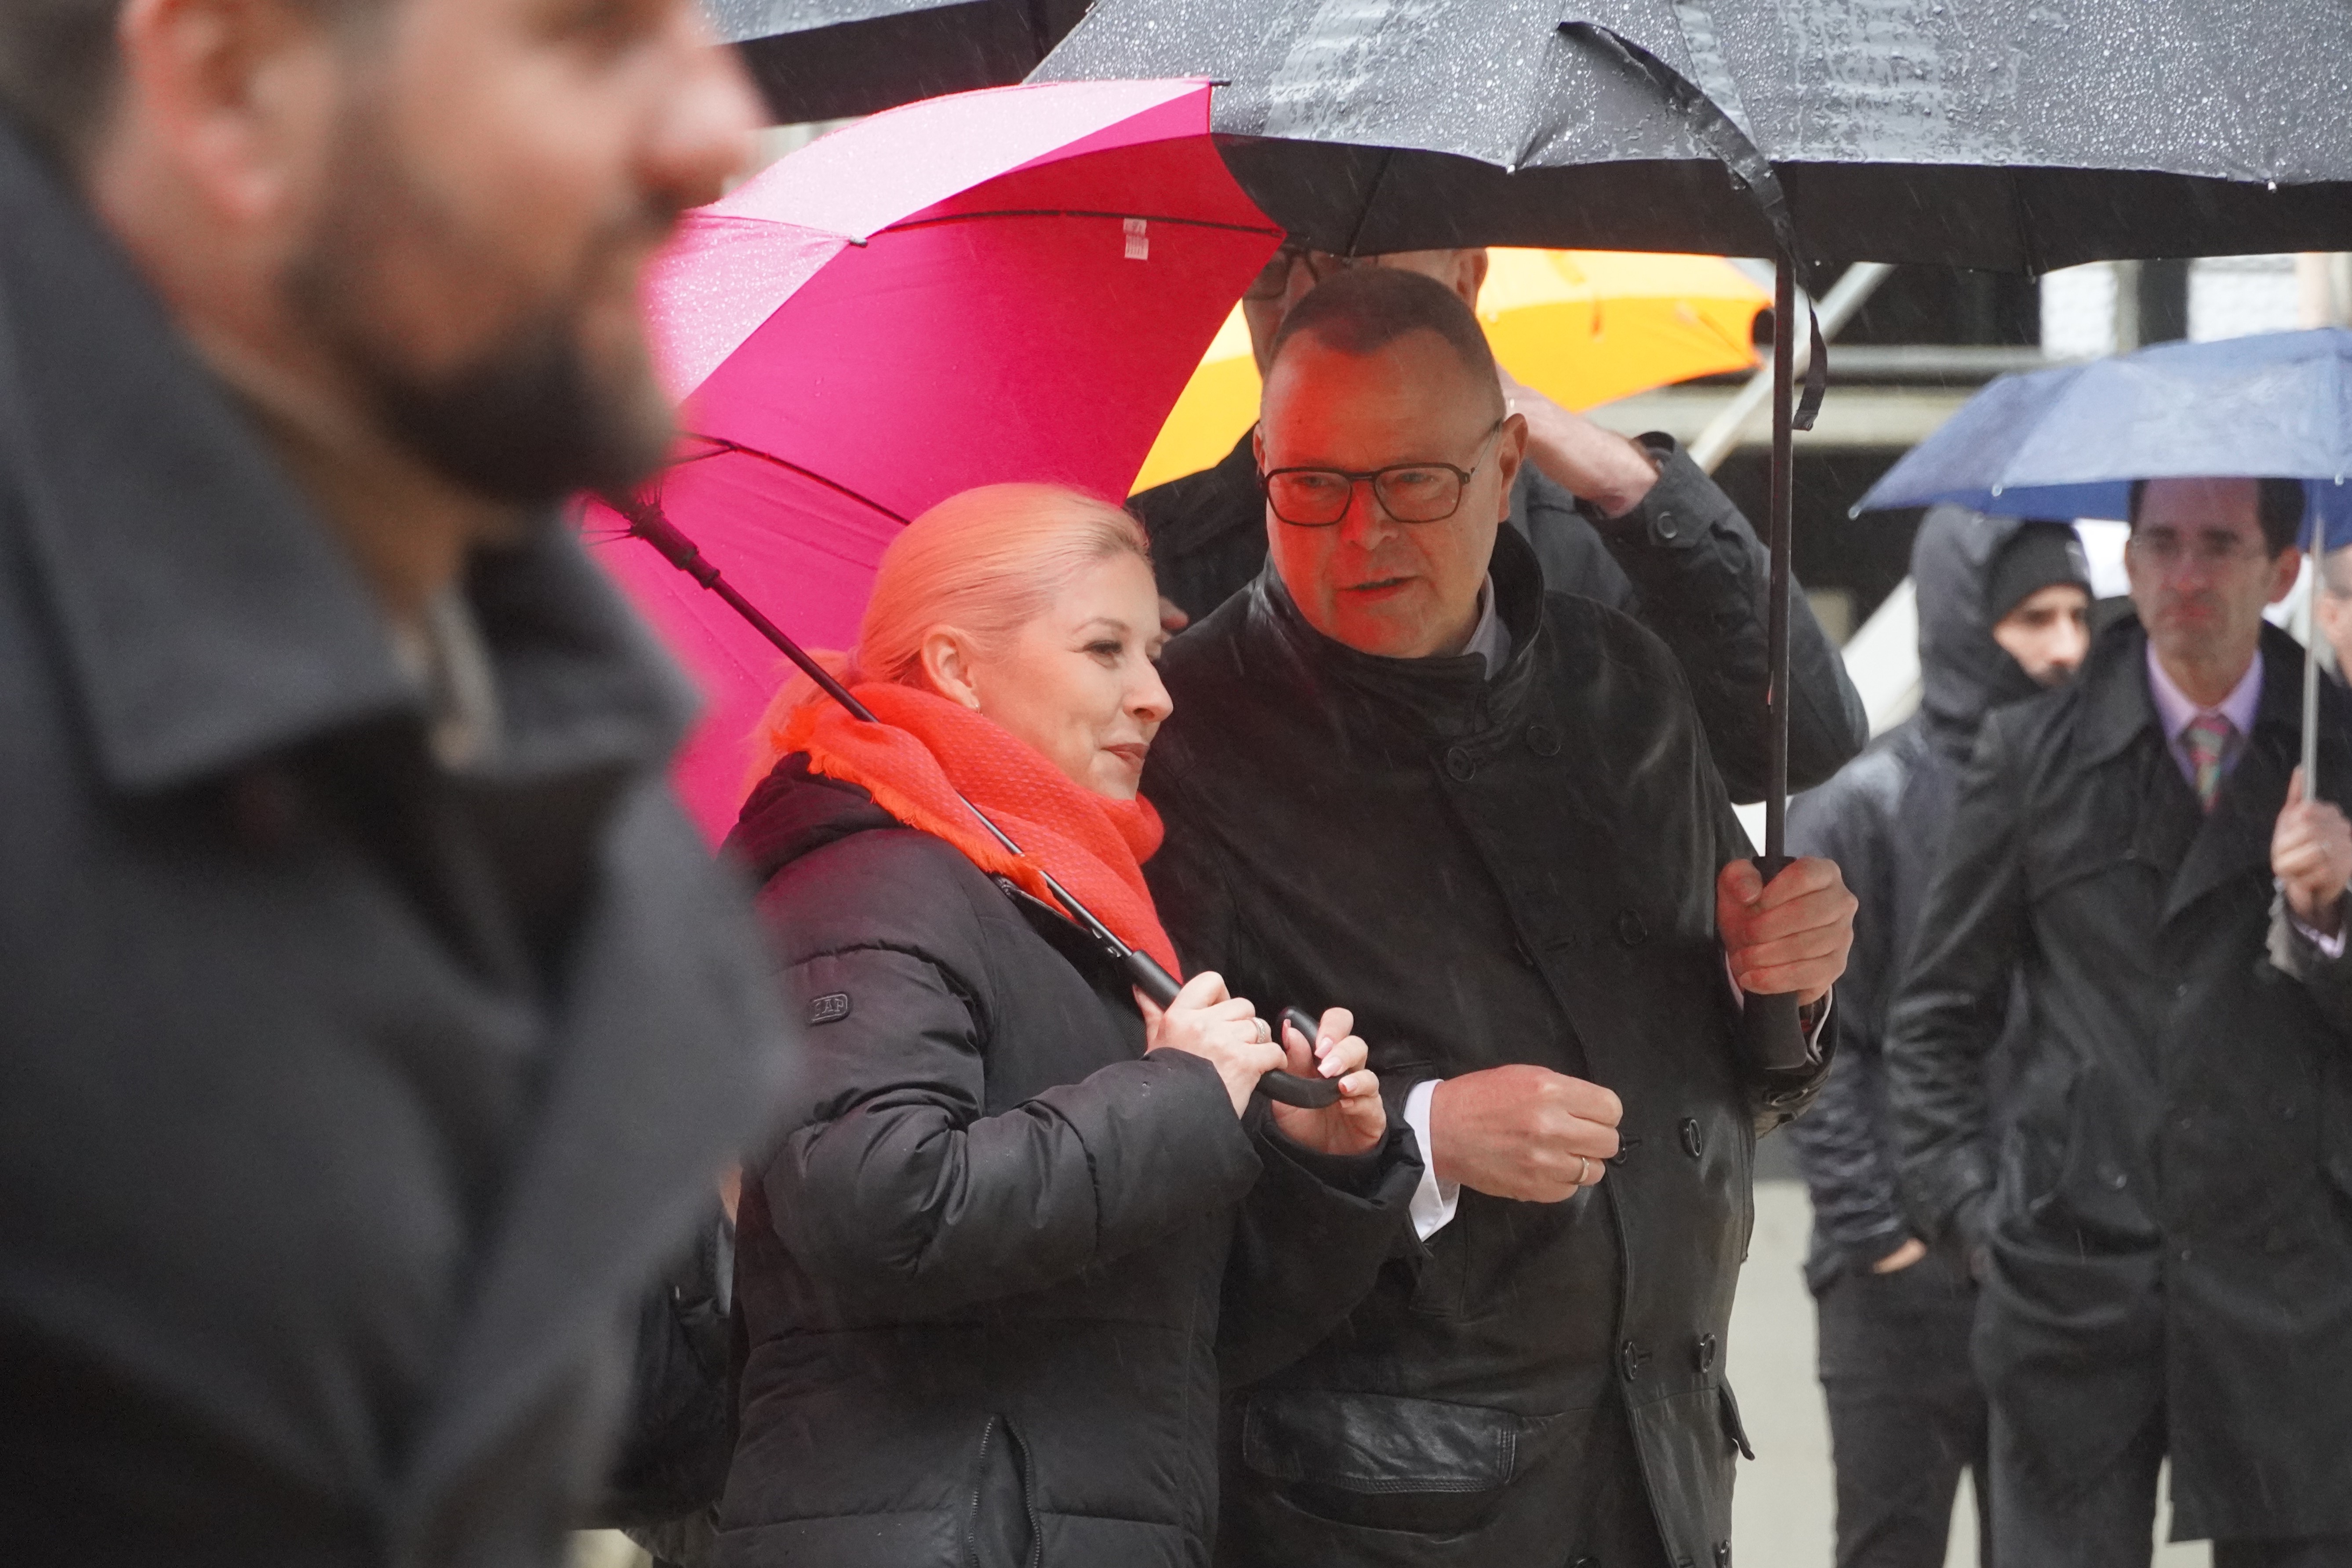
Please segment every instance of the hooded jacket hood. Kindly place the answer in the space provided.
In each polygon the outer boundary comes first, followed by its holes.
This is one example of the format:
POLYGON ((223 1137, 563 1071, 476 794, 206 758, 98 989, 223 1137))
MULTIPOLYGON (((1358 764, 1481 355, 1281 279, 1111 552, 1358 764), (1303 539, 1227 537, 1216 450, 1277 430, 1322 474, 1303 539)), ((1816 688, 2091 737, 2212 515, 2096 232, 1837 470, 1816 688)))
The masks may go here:
POLYGON ((2028 520, 1990 516, 1947 504, 1928 510, 1915 541, 1911 564, 1917 603, 1924 711, 1927 733, 1937 746, 1966 755, 1984 716, 1992 709, 2036 694, 2041 689, 1990 634, 1996 620, 1986 603, 1990 570, 2000 551, 2028 520))

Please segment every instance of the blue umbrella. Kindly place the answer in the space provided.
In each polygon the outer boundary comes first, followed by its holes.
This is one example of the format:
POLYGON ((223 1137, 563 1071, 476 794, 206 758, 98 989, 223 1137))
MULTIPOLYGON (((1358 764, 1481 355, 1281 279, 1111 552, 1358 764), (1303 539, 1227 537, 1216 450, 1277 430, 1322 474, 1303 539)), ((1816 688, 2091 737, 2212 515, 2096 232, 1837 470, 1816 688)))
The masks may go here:
POLYGON ((2095 363, 2001 377, 1990 384, 1926 441, 1912 449, 1857 503, 1854 511, 1952 502, 2003 516, 2126 518, 2131 480, 2163 477, 2246 476, 2303 479, 2312 492, 2311 514, 2326 521, 2331 547, 2352 540, 2352 330, 2326 329, 2197 342, 2168 343, 2095 363))
MULTIPOLYGON (((2352 540, 2352 330, 2325 329, 2197 342, 2167 343, 2091 363, 2005 376, 1990 384, 1926 441, 1912 449, 1854 506, 1853 511, 1953 502, 2000 516, 2126 518, 2132 480, 2158 478, 2230 476, 2301 479, 2307 486, 2305 539, 2335 549, 2352 540)), ((2315 791, 2316 620, 2307 598, 2304 742, 2305 788, 2315 791)), ((2317 593, 2315 569, 2306 593, 2317 593)))

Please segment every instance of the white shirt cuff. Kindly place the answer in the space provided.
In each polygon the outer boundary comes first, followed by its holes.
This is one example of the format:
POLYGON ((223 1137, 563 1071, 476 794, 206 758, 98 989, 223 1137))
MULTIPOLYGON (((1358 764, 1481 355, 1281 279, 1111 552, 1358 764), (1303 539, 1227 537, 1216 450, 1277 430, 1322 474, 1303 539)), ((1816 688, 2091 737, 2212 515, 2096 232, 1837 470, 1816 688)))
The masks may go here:
POLYGON ((1424 1241, 1454 1219, 1460 1194, 1460 1184, 1437 1178, 1431 1132, 1431 1106, 1439 1079, 1428 1079, 1416 1084, 1409 1092, 1402 1114, 1419 1146, 1423 1171, 1409 1209, 1418 1237, 1424 1241))
POLYGON ((2333 935, 2324 933, 2306 924, 2295 915, 2291 906, 2287 909, 2288 919, 2297 931, 2325 957, 2330 960, 2341 959, 2346 950, 2346 933, 2341 928, 2333 935))

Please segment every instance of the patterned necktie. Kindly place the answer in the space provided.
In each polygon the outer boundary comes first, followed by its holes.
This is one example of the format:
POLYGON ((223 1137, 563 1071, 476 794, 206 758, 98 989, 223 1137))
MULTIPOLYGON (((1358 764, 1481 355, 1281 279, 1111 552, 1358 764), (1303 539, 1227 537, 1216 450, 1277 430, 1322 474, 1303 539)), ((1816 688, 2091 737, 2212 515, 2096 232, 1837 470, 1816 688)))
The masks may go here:
POLYGON ((2183 742, 2191 764, 2193 786, 2204 810, 2211 811, 2222 779, 2224 759, 2236 732, 2234 726, 2225 716, 2216 713, 2200 715, 2182 731, 2183 742))

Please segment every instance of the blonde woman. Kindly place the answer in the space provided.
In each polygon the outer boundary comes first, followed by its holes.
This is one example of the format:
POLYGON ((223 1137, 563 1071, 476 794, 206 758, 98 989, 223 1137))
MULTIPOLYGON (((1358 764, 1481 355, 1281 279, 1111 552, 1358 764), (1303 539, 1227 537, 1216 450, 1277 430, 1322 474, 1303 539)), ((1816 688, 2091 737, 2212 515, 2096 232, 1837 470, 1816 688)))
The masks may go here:
POLYGON ((1171 704, 1152 664, 1162 636, 1143 534, 1126 512, 1055 488, 1003 485, 961 495, 921 517, 887 551, 845 679, 881 722, 860 723, 802 682, 781 698, 763 731, 774 763, 748 800, 733 844, 758 873, 785 985, 804 1028, 801 1081, 774 1154, 745 1182, 738 1285, 749 1337, 740 1440, 721 1511, 724 1563, 1072 1568, 1207 1563, 1213 1532, 1220 1342, 1228 1376, 1255 1373, 1314 1342, 1365 1291, 1396 1237, 1420 1169, 1408 1135, 1390 1125, 1346 1010, 1325 1015, 1316 1041, 1273 1041, 1251 1000, 1229 997, 1216 974, 1193 974, 1164 1014, 1149 1007, 1054 904, 1041 870, 1075 893, 1127 942, 1177 969, 1139 871, 1160 839, 1156 815, 1136 794, 1147 751, 1171 704), (1252 1101, 1257 1078, 1281 1066, 1338 1079, 1343 1098, 1314 1112, 1252 1101), (1024 847, 1008 856, 954 797, 979 805, 1024 847))

